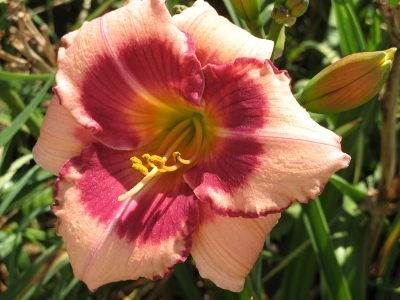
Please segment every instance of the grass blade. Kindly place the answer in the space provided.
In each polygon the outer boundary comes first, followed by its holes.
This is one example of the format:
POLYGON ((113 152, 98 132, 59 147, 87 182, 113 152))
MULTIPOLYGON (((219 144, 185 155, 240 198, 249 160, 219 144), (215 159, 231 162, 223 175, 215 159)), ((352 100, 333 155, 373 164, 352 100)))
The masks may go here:
POLYGON ((20 129, 25 123, 29 118, 32 113, 43 99, 48 90, 51 86, 54 80, 55 73, 50 79, 48 79, 42 89, 32 101, 26 106, 25 110, 18 115, 14 120, 10 126, 9 126, 0 133, 0 147, 4 146, 20 129))
POLYGON ((341 177, 335 174, 330 178, 329 182, 335 186, 343 195, 345 195, 349 196, 352 200, 357 202, 357 203, 364 199, 367 195, 366 191, 361 190, 361 189, 356 187, 341 177))
POLYGON ((196 285, 193 281, 192 277, 189 273, 184 264, 178 264, 174 266, 174 274, 178 280, 183 291, 186 295, 189 298, 195 300, 201 300, 202 298, 198 290, 196 285))
POLYGON ((9 193, 2 201, 0 207, 0 215, 3 215, 9 205, 13 200, 17 194, 18 194, 31 178, 40 167, 36 165, 30 169, 18 182, 9 193))
POLYGON ((332 0, 332 7, 336 16, 337 26, 339 32, 340 38, 340 44, 343 55, 347 55, 359 52, 366 51, 366 43, 360 25, 352 7, 346 0, 332 0))
POLYGON ((343 275, 334 253, 334 249, 331 243, 329 230, 324 213, 317 198, 315 201, 310 201, 304 208, 303 220, 312 243, 313 248, 319 264, 321 272, 325 280, 326 287, 331 299, 351 300, 352 299, 347 281, 343 275))
POLYGON ((0 300, 17 299, 21 297, 32 285, 35 278, 41 273, 45 272, 44 268, 46 263, 53 258, 56 253, 63 245, 62 239, 58 243, 48 248, 32 265, 19 279, 19 280, 10 285, 8 289, 0 296, 0 300))
POLYGON ((14 80, 25 80, 23 81, 30 80, 48 80, 52 78, 53 76, 53 74, 26 74, 14 73, 10 72, 0 71, 0 80, 7 80, 5 81, 14 80))

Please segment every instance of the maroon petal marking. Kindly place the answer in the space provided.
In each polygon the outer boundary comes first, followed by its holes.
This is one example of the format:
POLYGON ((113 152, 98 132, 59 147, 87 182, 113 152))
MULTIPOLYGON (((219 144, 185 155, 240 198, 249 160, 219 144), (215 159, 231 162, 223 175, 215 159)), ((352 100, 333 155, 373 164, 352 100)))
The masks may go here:
POLYGON ((127 150, 147 144, 153 139, 154 132, 164 125, 166 113, 172 118, 181 115, 180 106, 198 106, 203 92, 204 82, 200 64, 194 54, 194 42, 190 36, 182 32, 173 25, 163 0, 152 0, 150 1, 133 1, 121 8, 83 25, 81 29, 64 37, 65 48, 59 50, 59 71, 57 75, 57 85, 54 90, 61 100, 61 102, 84 127, 92 129, 93 135, 106 145, 123 150, 127 150))
POLYGON ((255 59, 247 58, 239 58, 234 63, 219 66, 209 65, 203 68, 207 85, 204 93, 205 111, 213 126, 212 136, 206 143, 204 152, 198 163, 183 176, 199 199, 209 203, 212 210, 220 215, 234 217, 240 216, 250 218, 259 217, 279 212, 287 208, 294 202, 306 202, 320 194, 329 178, 336 171, 348 166, 351 157, 341 152, 340 137, 315 123, 308 114, 297 102, 291 93, 290 82, 286 72, 279 71, 269 60, 263 63, 255 59))
POLYGON ((117 151, 99 144, 93 144, 83 150, 82 154, 69 160, 61 170, 55 193, 56 205, 52 207, 59 220, 58 232, 64 239, 75 275, 82 280, 92 289, 112 281, 135 279, 141 276, 150 278, 163 277, 169 274, 174 264, 185 260, 191 249, 191 235, 198 221, 198 208, 192 191, 182 179, 182 174, 178 171, 157 176, 136 195, 120 203, 117 198, 135 185, 144 176, 131 168, 129 158, 133 153, 125 151, 117 151))

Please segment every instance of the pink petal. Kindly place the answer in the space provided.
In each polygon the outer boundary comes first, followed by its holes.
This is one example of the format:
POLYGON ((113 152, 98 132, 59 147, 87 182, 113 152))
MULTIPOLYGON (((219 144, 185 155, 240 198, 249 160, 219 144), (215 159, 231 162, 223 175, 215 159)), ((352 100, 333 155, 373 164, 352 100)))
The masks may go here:
POLYGON ((68 252, 75 276, 86 283, 91 290, 110 282, 131 279, 135 279, 139 277, 158 278, 169 275, 174 264, 185 260, 191 249, 191 235, 198 221, 198 209, 192 191, 181 178, 182 174, 178 171, 157 176, 136 195, 123 201, 118 201, 117 198, 135 185, 144 176, 131 168, 129 159, 131 152, 113 150, 100 144, 93 144, 83 150, 81 156, 73 158, 64 165, 60 172, 60 177, 56 184, 54 211, 58 218, 58 234, 62 236, 68 252))
POLYGON ((66 107, 80 124, 93 130, 93 135, 103 143, 111 147, 127 150, 146 144, 153 139, 154 132, 169 125, 169 120, 164 117, 166 112, 179 118, 181 114, 179 106, 199 105, 204 85, 200 64, 194 55, 194 43, 190 36, 182 32, 174 26, 163 0, 153 0, 149 1, 132 1, 123 7, 85 24, 77 31, 64 36, 65 47, 59 50, 59 71, 56 78, 57 84, 54 90, 61 100, 62 105, 66 107))
POLYGON ((263 247, 266 237, 277 222, 281 214, 272 214, 262 218, 254 219, 232 218, 221 217, 213 213, 210 209, 208 204, 199 202, 199 224, 193 235, 193 242, 192 255, 195 261, 201 277, 210 279, 219 287, 233 291, 238 292, 243 289, 245 278, 249 273, 258 257, 263 247))
POLYGON ((40 136, 33 150, 35 160, 39 165, 53 174, 57 175, 63 164, 70 158, 80 154, 81 150, 97 140, 90 134, 90 131, 84 128, 76 122, 67 110, 59 104, 57 97, 53 97, 47 110, 40 132, 40 136))
POLYGON ((239 57, 252 57, 257 58, 263 61, 270 58, 273 48, 273 42, 268 40, 256 38, 246 31, 234 25, 225 18, 218 15, 216 11, 206 2, 202 0, 198 0, 189 8, 183 11, 183 13, 174 16, 173 20, 177 27, 184 31, 189 33, 194 39, 196 43, 196 54, 202 65, 211 64, 220 64, 232 62, 239 57))
POLYGON ((351 157, 341 152, 340 137, 315 123, 294 98, 290 90, 290 80, 284 72, 280 72, 268 61, 264 64, 254 59, 238 59, 235 63, 219 66, 210 65, 203 68, 207 84, 204 96, 206 113, 214 125, 214 140, 210 142, 202 159, 184 175, 185 179, 192 188, 199 199, 210 203, 212 209, 220 215, 231 216, 257 217, 282 211, 296 201, 304 203, 320 194, 331 175, 338 170, 348 166, 351 157))

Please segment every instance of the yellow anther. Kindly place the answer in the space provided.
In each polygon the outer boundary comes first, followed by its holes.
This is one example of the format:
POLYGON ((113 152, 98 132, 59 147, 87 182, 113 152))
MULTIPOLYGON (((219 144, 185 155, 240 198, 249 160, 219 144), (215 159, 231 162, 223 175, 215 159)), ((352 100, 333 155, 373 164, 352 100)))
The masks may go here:
POLYGON ((176 164, 179 160, 181 155, 181 153, 180 152, 173 152, 173 158, 176 164))
POLYGON ((147 160, 150 165, 153 165, 160 169, 162 169, 165 165, 165 160, 161 157, 157 155, 151 155, 147 160))
POLYGON ((138 158, 134 156, 130 158, 131 162, 134 164, 142 164, 142 161, 138 158))
POLYGON ((190 164, 191 162, 190 160, 186 160, 182 158, 181 157, 181 153, 179 152, 174 152, 173 155, 174 160, 177 164, 179 162, 183 164, 190 164))
POLYGON ((150 154, 146 153, 142 155, 142 158, 146 159, 146 162, 150 156, 150 154))
POLYGON ((134 163, 132 166, 134 169, 140 171, 143 175, 147 175, 149 172, 147 168, 148 167, 146 167, 141 163, 134 163))
POLYGON ((141 156, 145 159, 146 159, 147 163, 152 167, 156 167, 160 169, 162 169, 165 165, 165 160, 161 157, 157 155, 151 155, 147 153, 141 156))
POLYGON ((173 172, 185 165, 195 163, 199 156, 203 145, 203 129, 202 118, 198 113, 180 122, 174 127, 168 133, 161 144, 156 153, 159 153, 163 156, 155 155, 151 155, 148 153, 143 154, 141 159, 135 156, 131 157, 132 167, 142 173, 145 177, 131 189, 118 197, 119 202, 136 195, 154 177, 166 172, 173 172), (183 159, 180 152, 174 151, 182 146, 185 156, 191 156, 187 159, 183 159), (170 160, 172 154, 175 164, 171 166, 166 166, 166 162, 170 160))

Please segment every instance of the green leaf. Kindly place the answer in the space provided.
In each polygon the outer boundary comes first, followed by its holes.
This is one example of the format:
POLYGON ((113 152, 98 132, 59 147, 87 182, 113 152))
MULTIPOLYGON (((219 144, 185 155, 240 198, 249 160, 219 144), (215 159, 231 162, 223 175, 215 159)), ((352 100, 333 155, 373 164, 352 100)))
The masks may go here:
POLYGON ((19 158, 13 162, 7 171, 4 175, 0 177, 0 189, 4 189, 5 185, 9 182, 14 175, 21 167, 27 163, 32 159, 33 159, 33 155, 31 154, 27 154, 19 158))
POLYGON ((331 64, 335 62, 341 58, 337 52, 326 44, 327 43, 320 43, 315 41, 309 40, 310 41, 305 41, 300 43, 299 45, 295 47, 288 53, 286 57, 287 61, 289 64, 293 62, 299 55, 309 49, 313 49, 319 52, 324 55, 324 56, 327 60, 329 64, 331 64))
POLYGON ((369 28, 368 50, 369 51, 375 51, 380 48, 378 48, 382 40, 382 33, 383 31, 381 27, 381 21, 382 23, 381 17, 378 10, 376 9, 371 9, 371 15, 372 13, 371 20, 371 24, 369 28))
POLYGON ((0 215, 3 215, 6 210, 11 202, 12 202, 17 195, 32 177, 34 176, 35 172, 39 170, 41 168, 37 165, 36 165, 30 169, 17 183, 2 201, 0 205, 0 215))
MULTIPOLYGON (((288 262, 284 270, 280 285, 279 284, 280 295, 279 299, 286 300, 293 300, 308 299, 315 283, 315 276, 318 270, 314 253, 311 251, 299 251, 296 256, 296 258, 288 262)), ((300 247, 301 249, 308 237, 308 236, 303 223, 301 219, 299 219, 294 226, 289 237, 289 243, 285 252, 287 256, 300 247)))
POLYGON ((391 8, 393 8, 397 6, 398 4, 398 0, 389 0, 389 4, 391 8))
POLYGON ((362 120, 362 118, 360 117, 353 121, 347 123, 334 130, 335 133, 340 136, 345 136, 349 134, 354 130, 356 129, 356 128, 362 120))
MULTIPOLYGON (((0 80, 0 89, 1 91, 0 96, 0 100, 4 102, 8 106, 11 111, 11 114, 7 115, 7 118, 3 118, 4 121, 7 120, 6 126, 10 126, 12 119, 19 115, 26 107, 25 103, 23 101, 15 88, 13 88, 9 81, 0 80)), ((26 123, 26 127, 24 126, 21 128, 26 132, 30 132, 36 138, 38 138, 40 130, 41 125, 44 117, 31 113, 26 123), (29 131, 26 130, 28 126, 29 131)))
POLYGON ((48 206, 44 206, 38 208, 34 210, 20 221, 18 228, 16 232, 16 238, 15 242, 12 246, 13 250, 10 256, 7 260, 8 262, 7 266, 9 270, 9 283, 11 284, 16 281, 15 275, 17 268, 17 259, 18 255, 23 254, 25 253, 20 253, 20 248, 21 238, 22 234, 21 233, 38 214, 44 211, 47 207, 48 206))
POLYGON ((364 37, 362 33, 361 27, 355 14, 352 6, 348 0, 331 0, 333 9, 336 17, 337 27, 339 32, 340 38, 340 44, 342 52, 344 56, 355 53, 360 52, 366 51, 366 43, 364 37))
POLYGON ((39 280, 25 293, 23 297, 21 297, 21 300, 27 300, 32 299, 32 295, 34 294, 36 290, 41 289, 43 285, 44 285, 63 268, 69 265, 69 258, 66 252, 64 252, 59 256, 54 259, 56 260, 51 263, 51 268, 47 269, 43 277, 39 280))
POLYGON ((40 273, 43 269, 45 265, 49 260, 53 258, 56 253, 63 245, 62 239, 58 243, 50 247, 43 253, 37 258, 30 268, 26 270, 24 274, 19 278, 19 280, 10 285, 4 293, 0 295, 0 300, 18 299, 29 289, 35 279, 40 273))
MULTIPOLYGON (((79 284, 84 284, 76 278, 75 277, 69 282, 68 286, 64 289, 58 294, 56 295, 58 296, 57 299, 60 300, 61 300, 67 297, 68 296, 70 296, 72 290, 77 286, 79 286, 79 284)), ((75 298, 71 298, 69 299, 73 299, 75 298)))
POLYGON ((5 145, 20 129, 25 123, 36 108, 43 99, 48 90, 51 86, 54 80, 55 73, 50 79, 48 79, 42 89, 36 96, 26 107, 23 112, 20 113, 14 120, 10 126, 9 126, 0 133, 0 147, 5 145))
POLYGON ((261 252, 258 258, 253 267, 249 276, 247 276, 251 278, 251 281, 250 281, 252 293, 254 300, 261 300, 262 298, 263 292, 262 288, 261 277, 263 257, 262 253, 261 252))
POLYGON ((226 7, 233 23, 238 26, 242 28, 244 27, 244 22, 237 14, 230 0, 222 0, 226 7))
POLYGON ((15 73, 0 71, 0 80, 4 80, 8 81, 15 80, 24 80, 22 81, 31 80, 48 80, 52 78, 53 76, 53 74, 25 74, 15 73))
POLYGON ((366 197, 366 191, 362 190, 359 188, 351 184, 341 177, 336 174, 333 174, 329 181, 343 194, 348 196, 353 200, 356 202, 360 202, 362 200, 366 197))
POLYGON ((330 240, 330 234, 327 222, 326 223, 325 215, 320 205, 318 197, 315 201, 310 201, 307 205, 303 206, 304 209, 303 220, 311 240, 314 251, 319 264, 320 270, 324 280, 329 298, 332 300, 338 299, 345 300, 351 300, 352 298, 347 281, 341 270, 335 255, 333 246, 330 240))
POLYGON ((396 262, 399 259, 400 253, 399 236, 400 238, 400 210, 396 216, 389 228, 386 237, 385 242, 382 247, 379 254, 376 268, 378 272, 378 278, 376 284, 378 288, 378 291, 375 299, 380 300, 392 299, 392 292, 400 293, 400 287, 397 287, 397 292, 394 286, 390 286, 391 276, 394 272, 398 265, 396 262))
POLYGON ((189 273, 187 269, 186 268, 185 264, 176 264, 174 268, 174 274, 178 280, 183 291, 188 299, 199 300, 203 299, 202 298, 195 283, 194 284, 193 278, 189 273))
MULTIPOLYGON (((299 257, 300 254, 304 251, 311 245, 311 241, 310 240, 306 240, 297 247, 287 255, 285 257, 281 262, 272 269, 265 275, 261 278, 262 284, 266 282, 275 275, 289 265, 290 262, 299 257)), ((266 255, 264 253, 264 252, 262 254, 266 255)))

